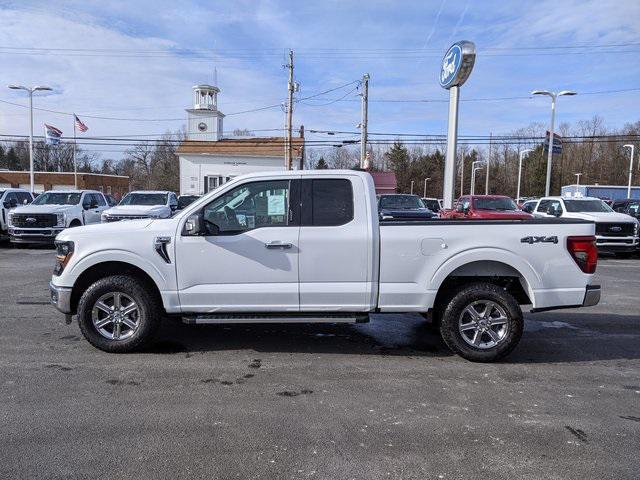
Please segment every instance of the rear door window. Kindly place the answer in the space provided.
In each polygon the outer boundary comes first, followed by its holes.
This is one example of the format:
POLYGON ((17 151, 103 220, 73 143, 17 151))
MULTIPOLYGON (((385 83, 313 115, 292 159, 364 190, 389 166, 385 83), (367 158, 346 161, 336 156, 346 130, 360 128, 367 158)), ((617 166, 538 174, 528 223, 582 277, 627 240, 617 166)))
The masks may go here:
POLYGON ((348 179, 314 179, 302 181, 302 226, 335 226, 344 225, 352 221, 354 217, 354 210, 353 189, 351 183, 348 179))

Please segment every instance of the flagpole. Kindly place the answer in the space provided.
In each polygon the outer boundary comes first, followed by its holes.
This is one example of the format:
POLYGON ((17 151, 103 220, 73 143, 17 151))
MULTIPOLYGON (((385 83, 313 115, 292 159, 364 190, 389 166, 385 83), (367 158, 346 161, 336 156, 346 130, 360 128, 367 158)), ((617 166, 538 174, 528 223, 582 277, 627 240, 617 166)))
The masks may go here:
POLYGON ((78 189, 77 180, 76 154, 76 120, 75 122, 76 117, 74 113, 73 115, 73 136, 74 140, 73 145, 73 161, 74 183, 74 189, 78 189))

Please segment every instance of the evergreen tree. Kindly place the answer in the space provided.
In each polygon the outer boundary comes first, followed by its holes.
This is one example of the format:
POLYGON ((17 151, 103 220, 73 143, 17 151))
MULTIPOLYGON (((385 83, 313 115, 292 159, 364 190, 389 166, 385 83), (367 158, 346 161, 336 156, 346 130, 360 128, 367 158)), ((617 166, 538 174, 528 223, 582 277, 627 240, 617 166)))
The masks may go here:
POLYGON ((315 169, 327 169, 329 168, 327 163, 326 162, 323 157, 321 157, 316 164, 314 168, 315 169))
POLYGON ((18 170, 22 170, 20 167, 20 160, 13 146, 7 152, 5 156, 6 160, 7 169, 11 171, 18 170))

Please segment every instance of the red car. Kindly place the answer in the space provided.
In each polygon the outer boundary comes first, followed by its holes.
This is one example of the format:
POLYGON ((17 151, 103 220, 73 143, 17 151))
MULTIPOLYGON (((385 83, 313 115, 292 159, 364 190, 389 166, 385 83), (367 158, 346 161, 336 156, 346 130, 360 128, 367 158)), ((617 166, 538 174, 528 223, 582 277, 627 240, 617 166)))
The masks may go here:
POLYGON ((530 219, 534 217, 530 214, 519 210, 514 200, 507 196, 491 195, 475 195, 471 196, 463 196, 458 199, 453 209, 441 210, 441 218, 448 219, 489 219, 493 220, 530 219))

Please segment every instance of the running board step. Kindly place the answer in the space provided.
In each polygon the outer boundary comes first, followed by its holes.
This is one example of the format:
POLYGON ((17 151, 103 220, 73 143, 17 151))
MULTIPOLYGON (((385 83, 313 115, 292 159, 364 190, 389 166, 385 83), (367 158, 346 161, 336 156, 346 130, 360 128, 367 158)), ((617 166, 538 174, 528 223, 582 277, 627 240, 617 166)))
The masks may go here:
POLYGON ((188 324, 233 324, 256 323, 365 323, 369 322, 369 313, 345 314, 302 313, 282 314, 236 314, 222 313, 220 314, 204 314, 188 316, 182 316, 182 322, 188 324))

